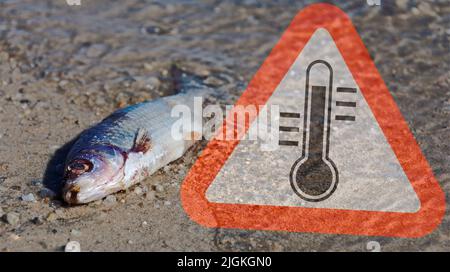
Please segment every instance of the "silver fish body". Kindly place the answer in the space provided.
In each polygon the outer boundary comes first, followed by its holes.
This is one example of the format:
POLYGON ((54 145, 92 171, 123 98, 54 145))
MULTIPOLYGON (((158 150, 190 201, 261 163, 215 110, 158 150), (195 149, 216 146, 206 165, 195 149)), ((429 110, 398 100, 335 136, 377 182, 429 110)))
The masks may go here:
POLYGON ((63 193, 64 200, 70 204, 77 204, 86 203, 100 199, 108 195, 127 188, 149 176, 160 168, 181 157, 190 146, 194 143, 194 139, 175 139, 172 134, 172 127, 179 118, 171 116, 171 110, 176 105, 185 105, 192 109, 194 97, 200 96, 211 91, 207 87, 196 84, 191 84, 183 87, 190 89, 179 94, 141 103, 119 110, 115 112, 98 124, 82 133, 72 147, 66 159, 63 193))

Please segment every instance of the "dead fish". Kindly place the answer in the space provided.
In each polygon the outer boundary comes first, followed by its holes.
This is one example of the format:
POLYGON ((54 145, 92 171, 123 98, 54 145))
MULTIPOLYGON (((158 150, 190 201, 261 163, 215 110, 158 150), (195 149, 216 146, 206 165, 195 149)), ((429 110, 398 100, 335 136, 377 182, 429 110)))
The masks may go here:
MULTIPOLYGON (((171 135, 171 127, 179 118, 171 116, 171 110, 173 106, 180 104, 189 106, 192 111, 194 97, 203 96, 212 92, 210 88, 200 82, 198 78, 183 73, 178 77, 177 84, 178 94, 141 103, 118 110, 96 125, 84 131, 74 143, 66 159, 63 181, 63 199, 70 204, 81 204, 101 199, 108 195, 125 189, 139 182, 152 174, 160 168, 181 157, 185 152, 195 141, 191 139, 184 139, 176 140, 171 135)), ((192 131, 190 133, 202 133, 192 131)))

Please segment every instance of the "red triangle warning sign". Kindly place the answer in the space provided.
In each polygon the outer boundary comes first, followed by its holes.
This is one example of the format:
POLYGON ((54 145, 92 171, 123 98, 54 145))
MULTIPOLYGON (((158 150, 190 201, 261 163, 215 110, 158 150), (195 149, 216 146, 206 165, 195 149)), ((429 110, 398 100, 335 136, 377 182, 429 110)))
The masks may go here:
POLYGON ((221 131, 240 136, 228 140, 218 136, 211 140, 186 177, 181 189, 182 206, 193 220, 205 226, 212 227, 365 235, 419 237, 429 233, 438 226, 445 212, 444 195, 420 149, 349 18, 338 8, 328 4, 315 4, 306 8, 296 16, 235 105, 235 109, 254 106, 257 113, 240 127, 233 111, 227 116, 221 131), (258 134, 258 141, 251 141, 249 135, 266 122, 269 115, 271 130, 258 134))

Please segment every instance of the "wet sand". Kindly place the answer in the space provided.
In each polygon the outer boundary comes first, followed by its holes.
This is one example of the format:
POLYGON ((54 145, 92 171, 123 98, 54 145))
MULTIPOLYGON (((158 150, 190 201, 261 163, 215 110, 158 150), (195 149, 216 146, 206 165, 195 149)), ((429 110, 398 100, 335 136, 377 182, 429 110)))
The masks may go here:
MULTIPOLYGON (((198 225, 190 220, 181 207, 179 189, 185 175, 206 143, 200 142, 184 156, 140 184, 116 195, 116 201, 102 201, 70 208, 56 198, 52 200, 42 194, 43 187, 57 188, 64 157, 71 140, 80 132, 99 121, 117 108, 173 93, 170 67, 175 64, 190 72, 201 76, 218 89, 218 103, 229 104, 236 100, 296 13, 310 1, 282 1, 278 3, 251 1, 222 3, 218 1, 149 3, 135 0, 117 1, 83 1, 80 7, 68 7, 64 1, 25 1, 7 0, 0 3, 0 213, 14 216, 0 222, 0 251, 61 251, 69 240, 80 241, 82 251, 366 251, 367 241, 379 241, 382 251, 450 251, 450 216, 447 212, 440 227, 424 238, 411 239, 258 231, 210 229, 198 225), (36 201, 26 201, 21 198, 32 193, 36 201)), ((370 7, 363 1, 332 1, 350 15, 368 49, 445 193, 448 203, 450 188, 449 124, 450 112, 450 5, 443 1, 390 1, 381 7, 370 7)))

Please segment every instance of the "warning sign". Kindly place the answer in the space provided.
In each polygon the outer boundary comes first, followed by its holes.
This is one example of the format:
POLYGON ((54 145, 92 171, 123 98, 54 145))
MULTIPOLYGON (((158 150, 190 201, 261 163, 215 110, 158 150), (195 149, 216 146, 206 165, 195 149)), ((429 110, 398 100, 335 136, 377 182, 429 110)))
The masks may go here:
MULTIPOLYGON (((184 208, 193 220, 205 226, 216 227, 387 236, 416 237, 425 235, 438 226, 445 210, 444 196, 428 164, 362 42, 347 16, 335 6, 317 3, 306 8, 296 16, 235 106, 262 105, 266 107, 277 106, 279 110, 276 117, 277 131, 275 146, 262 148, 260 141, 212 139, 183 182, 181 194, 184 208)), ((244 125, 247 134, 263 121, 261 113, 244 125)))

